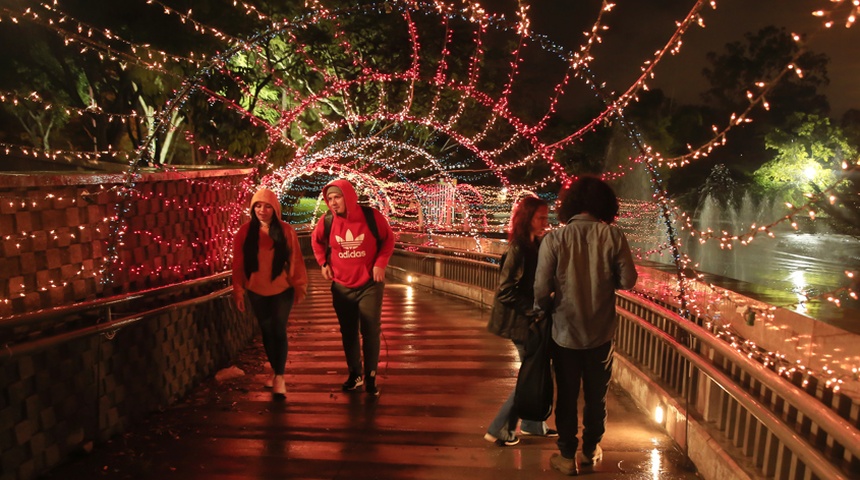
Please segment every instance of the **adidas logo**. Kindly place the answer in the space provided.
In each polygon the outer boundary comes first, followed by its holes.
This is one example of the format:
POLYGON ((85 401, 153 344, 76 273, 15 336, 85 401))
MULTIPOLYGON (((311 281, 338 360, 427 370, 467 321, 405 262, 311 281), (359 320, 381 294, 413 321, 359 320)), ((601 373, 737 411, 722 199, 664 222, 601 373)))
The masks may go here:
POLYGON ((343 259, 350 258, 361 258, 366 256, 368 252, 362 251, 364 250, 358 251, 350 250, 352 251, 345 251, 339 252, 338 257, 343 259))
POLYGON ((361 258, 366 256, 367 252, 363 250, 358 251, 356 250, 361 244, 365 237, 364 233, 354 238, 352 231, 348 229, 345 234, 345 238, 335 235, 335 239, 342 247, 344 251, 338 253, 338 257, 343 259, 350 258, 361 258))

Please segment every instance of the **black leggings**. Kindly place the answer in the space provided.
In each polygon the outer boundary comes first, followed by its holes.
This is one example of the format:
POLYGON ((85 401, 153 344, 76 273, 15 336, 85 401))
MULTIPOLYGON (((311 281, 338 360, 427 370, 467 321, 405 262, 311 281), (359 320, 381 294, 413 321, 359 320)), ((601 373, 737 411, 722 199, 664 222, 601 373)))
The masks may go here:
POLYGON ((264 347, 270 365, 276 375, 284 375, 288 349, 287 334, 287 321, 294 302, 294 289, 290 288, 280 294, 269 296, 262 296, 247 290, 251 306, 260 328, 264 347))

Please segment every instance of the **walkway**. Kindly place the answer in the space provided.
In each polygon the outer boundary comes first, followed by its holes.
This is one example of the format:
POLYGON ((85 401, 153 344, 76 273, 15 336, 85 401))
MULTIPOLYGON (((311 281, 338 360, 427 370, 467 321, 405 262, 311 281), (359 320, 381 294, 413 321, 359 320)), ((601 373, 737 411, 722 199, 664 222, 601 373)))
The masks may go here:
MULTIPOLYGON (((387 285, 383 311, 384 338, 379 381, 381 395, 377 400, 362 393, 345 394, 339 390, 346 373, 337 325, 330 302, 327 284, 312 270, 310 296, 294 310, 289 327, 290 345, 286 401, 277 401, 261 386, 266 375, 261 343, 257 338, 235 363, 247 374, 221 383, 211 379, 174 407, 149 417, 128 434, 96 448, 94 452, 52 472, 47 478, 68 480, 105 478, 116 479, 238 480, 243 479, 511 479, 564 478, 549 468, 549 456, 556 451, 553 439, 528 437, 515 447, 499 448, 483 440, 485 429, 513 385, 517 355, 510 343, 485 332, 487 312, 468 303, 401 284, 387 285)), ((609 400, 610 412, 602 464, 580 474, 595 479, 691 479, 699 477, 680 468, 684 458, 675 445, 637 408, 623 391, 612 389, 609 400)))

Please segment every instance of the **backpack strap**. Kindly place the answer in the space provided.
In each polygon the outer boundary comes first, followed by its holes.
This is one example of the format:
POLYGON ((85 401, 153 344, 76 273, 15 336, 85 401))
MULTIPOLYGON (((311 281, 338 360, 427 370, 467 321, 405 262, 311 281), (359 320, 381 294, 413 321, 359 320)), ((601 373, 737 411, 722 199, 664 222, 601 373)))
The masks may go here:
POLYGON ((381 246, 381 240, 377 224, 375 218, 374 209, 370 207, 361 205, 361 208, 363 212, 365 219, 369 229, 376 240, 377 244, 377 253, 381 246))
POLYGON ((330 240, 333 219, 333 215, 329 210, 324 216, 324 234, 323 238, 325 242, 326 249, 325 254, 326 265, 330 264, 331 251, 330 240))

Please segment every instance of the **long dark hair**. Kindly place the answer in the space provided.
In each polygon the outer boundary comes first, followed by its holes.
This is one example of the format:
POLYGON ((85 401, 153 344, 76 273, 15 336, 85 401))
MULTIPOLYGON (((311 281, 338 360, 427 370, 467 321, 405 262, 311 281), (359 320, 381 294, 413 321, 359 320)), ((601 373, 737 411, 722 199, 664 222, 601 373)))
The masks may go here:
POLYGON ((573 216, 582 213, 588 213, 602 221, 608 224, 613 223, 619 214, 619 203, 615 194, 611 187, 597 176, 583 175, 573 182, 567 187, 562 189, 559 195, 559 220, 567 224, 573 216))
POLYGON ((547 207, 547 203, 543 200, 537 197, 531 195, 522 198, 518 201, 514 209, 511 219, 508 240, 510 244, 517 243, 524 245, 531 243, 531 221, 540 207, 547 207))
MULTIPOLYGON (((259 269, 257 253, 259 248, 259 240, 261 223, 254 212, 254 207, 252 204, 251 211, 251 218, 248 233, 243 244, 244 267, 244 271, 246 278, 250 278, 251 274, 259 269)), ((286 241, 286 237, 280 220, 274 216, 269 226, 269 235, 272 239, 274 243, 274 254, 272 266, 272 274, 271 279, 274 280, 285 268, 290 256, 290 251, 286 241)))

